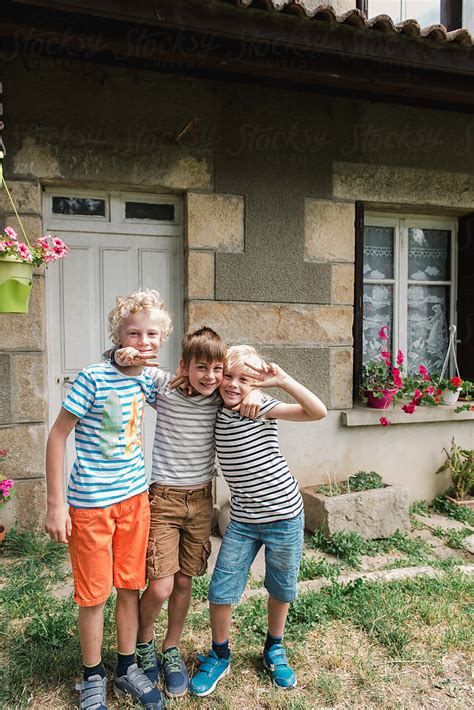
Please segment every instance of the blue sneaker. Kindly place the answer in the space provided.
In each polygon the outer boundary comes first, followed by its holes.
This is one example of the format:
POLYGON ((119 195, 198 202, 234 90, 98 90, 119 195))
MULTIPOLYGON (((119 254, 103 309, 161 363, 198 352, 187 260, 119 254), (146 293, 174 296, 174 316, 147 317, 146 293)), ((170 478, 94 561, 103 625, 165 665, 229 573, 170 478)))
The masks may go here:
POLYGON ((117 697, 122 699, 130 696, 146 708, 146 710, 162 710, 165 708, 163 697, 160 691, 150 680, 145 674, 143 670, 134 663, 127 670, 126 675, 115 678, 114 685, 114 692, 117 697))
POLYGON ((273 682, 278 686, 282 688, 291 688, 297 686, 297 678, 295 673, 288 663, 284 647, 280 644, 274 644, 268 651, 264 650, 263 659, 263 667, 270 672, 273 682))
POLYGON ((176 647, 171 647, 164 652, 161 656, 161 665, 163 673, 165 685, 165 694, 170 698, 178 698, 183 696, 187 693, 189 686, 189 676, 180 652, 176 647))
POLYGON ((206 696, 212 693, 220 679, 230 673, 230 657, 227 659, 219 659, 215 652, 211 649, 206 656, 202 655, 198 656, 200 666, 197 672, 192 679, 190 685, 191 692, 195 695, 200 696, 206 696))
POLYGON ((136 647, 136 654, 138 667, 141 668, 152 683, 156 684, 158 680, 160 672, 160 665, 156 651, 155 642, 154 640, 150 643, 138 643, 136 647))

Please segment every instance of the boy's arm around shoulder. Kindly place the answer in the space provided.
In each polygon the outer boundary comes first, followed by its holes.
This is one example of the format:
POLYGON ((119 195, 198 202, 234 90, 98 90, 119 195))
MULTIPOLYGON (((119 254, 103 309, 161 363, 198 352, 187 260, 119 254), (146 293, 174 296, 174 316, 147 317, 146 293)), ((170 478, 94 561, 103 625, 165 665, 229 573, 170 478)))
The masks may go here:
POLYGON ((251 367, 257 373, 253 376, 259 381, 253 386, 262 388, 269 387, 277 387, 288 393, 296 402, 295 404, 280 403, 266 413, 265 417, 271 419, 280 419, 297 422, 314 421, 322 419, 327 416, 327 410, 323 402, 312 392, 285 372, 276 363, 271 363, 263 368, 256 368, 247 363, 245 364, 251 367))
POLYGON ((62 408, 50 432, 47 443, 46 458, 47 502, 47 508, 45 524, 45 529, 51 538, 57 542, 67 543, 69 537, 71 533, 71 522, 67 508, 64 501, 63 490, 64 464, 64 457, 67 437, 80 419, 64 408, 62 408))

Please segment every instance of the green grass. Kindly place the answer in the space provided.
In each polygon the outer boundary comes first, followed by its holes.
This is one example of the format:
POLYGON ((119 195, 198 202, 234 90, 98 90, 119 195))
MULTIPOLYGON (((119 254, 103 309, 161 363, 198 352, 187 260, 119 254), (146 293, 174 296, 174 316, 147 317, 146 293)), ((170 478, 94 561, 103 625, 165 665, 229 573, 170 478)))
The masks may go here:
POLYGON ((355 569, 360 569, 362 555, 373 556, 389 553, 395 551, 405 555, 404 566, 419 564, 425 564, 433 560, 432 547, 423 540, 410 538, 409 536, 398 531, 388 538, 380 540, 367 540, 357 533, 353 532, 338 532, 327 538, 319 529, 310 540, 310 545, 314 548, 333 555, 355 569))
MULTIPOLYGON (((285 636, 290 657, 296 659, 314 652, 314 647, 306 646, 310 638, 316 645, 325 629, 330 636, 335 624, 342 629, 344 642, 356 631, 364 636, 371 648, 383 649, 384 657, 402 663, 438 662, 447 653, 469 653, 474 644, 474 625, 468 621, 473 612, 474 580, 457 573, 450 559, 438 562, 447 571, 439 580, 426 577, 382 584, 360 580, 344 585, 334 582, 320 591, 301 594, 290 606, 285 636)), ((10 559, 2 565, 0 600, 3 606, 0 643, 8 650, 8 662, 0 671, 0 708, 26 708, 34 692, 34 699, 57 688, 62 694, 61 706, 71 706, 74 701, 72 689, 81 664, 76 621, 77 608, 71 599, 57 598, 54 592, 65 573, 62 564, 64 549, 48 545, 46 540, 19 536, 13 538, 20 557, 14 557, 10 547, 7 552, 10 559), (31 559, 22 553, 31 550, 31 559)), ((235 607, 231 641, 235 650, 234 679, 230 680, 233 698, 245 691, 246 675, 239 669, 253 667, 259 672, 261 648, 267 630, 267 598, 262 595, 235 607)), ((314 707, 312 697, 318 697, 323 705, 337 704, 344 691, 344 673, 332 672, 326 668, 316 668, 304 697, 285 696, 285 702, 293 705, 280 705, 276 695, 268 698, 271 706, 305 710, 314 707)), ((206 578, 201 578, 185 628, 184 646, 193 653, 209 642, 210 633, 208 609, 202 601, 206 578)), ((113 664, 112 650, 116 646, 112 598, 105 608, 104 659, 109 670, 113 664)), ((420 547, 398 533, 389 543, 409 555, 420 555, 420 547)), ((216 703, 204 707, 233 707, 223 683, 211 700, 216 703)), ((156 631, 161 636, 167 616, 163 614, 156 631)), ((198 707, 202 701, 185 701, 186 707, 198 707)), ((349 660, 342 654, 342 669, 349 660)), ((367 676, 361 677, 360 684, 368 683, 367 676)))
POLYGON ((340 564, 334 564, 329 562, 325 559, 314 559, 303 554, 300 566, 298 581, 302 581, 320 578, 323 577, 334 581, 341 573, 342 568, 340 564))
POLYGON ((210 583, 210 578, 208 575, 204 575, 200 577, 194 577, 192 581, 192 598, 198 600, 203 601, 207 600, 208 591, 210 583))

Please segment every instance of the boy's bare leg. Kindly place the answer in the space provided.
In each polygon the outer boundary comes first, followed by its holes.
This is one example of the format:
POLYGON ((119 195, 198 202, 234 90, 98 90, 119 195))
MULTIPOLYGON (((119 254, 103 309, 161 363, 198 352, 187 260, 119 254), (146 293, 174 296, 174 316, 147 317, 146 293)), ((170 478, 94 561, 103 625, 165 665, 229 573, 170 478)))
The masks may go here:
POLYGON ((231 605, 225 604, 216 604, 210 603, 210 613, 212 636, 212 641, 217 644, 223 644, 228 640, 231 623, 232 613, 232 609, 231 605))
POLYGON ((270 635, 276 638, 284 636, 283 635, 287 616, 289 608, 289 604, 286 602, 281 602, 269 595, 267 608, 268 610, 268 631, 270 635))
POLYGON ((119 588, 117 591, 117 596, 115 614, 117 633, 117 642, 118 653, 125 655, 135 654, 138 626, 139 602, 139 594, 138 590, 134 590, 119 588))
POLYGON ((174 586, 168 604, 168 624, 167 633, 163 643, 163 651, 171 647, 178 647, 181 637, 190 604, 192 592, 192 577, 184 574, 179 570, 174 576, 174 586))
POLYGON ((80 606, 78 616, 78 627, 80 643, 84 666, 92 667, 100 663, 103 634, 103 615, 104 603, 88 607, 80 606))
POLYGON ((161 610, 164 601, 169 598, 173 590, 174 582, 174 575, 170 575, 159 579, 150 580, 147 588, 140 599, 139 612, 138 642, 149 643, 153 638, 154 628, 154 624, 161 610))

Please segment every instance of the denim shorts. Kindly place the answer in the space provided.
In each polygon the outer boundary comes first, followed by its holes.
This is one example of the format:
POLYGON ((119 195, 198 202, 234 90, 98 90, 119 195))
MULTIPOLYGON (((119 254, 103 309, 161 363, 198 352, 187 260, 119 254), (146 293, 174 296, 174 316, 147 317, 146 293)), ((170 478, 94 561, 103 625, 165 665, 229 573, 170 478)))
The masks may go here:
POLYGON ((251 565, 261 546, 265 545, 265 576, 264 585, 270 595, 278 601, 292 602, 297 597, 297 582, 302 553, 304 533, 304 515, 302 511, 297 517, 287 520, 258 524, 241 523, 231 520, 225 533, 217 559, 208 594, 209 602, 216 604, 237 604, 245 588, 251 565))

